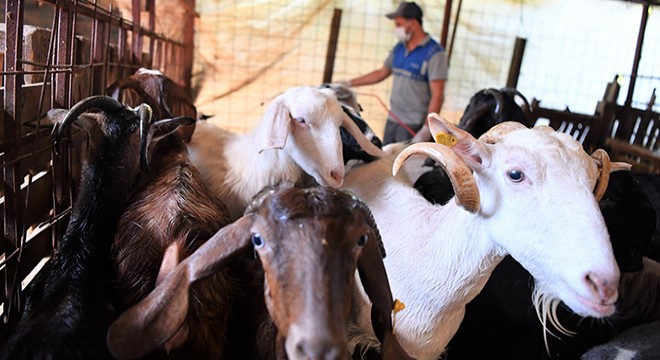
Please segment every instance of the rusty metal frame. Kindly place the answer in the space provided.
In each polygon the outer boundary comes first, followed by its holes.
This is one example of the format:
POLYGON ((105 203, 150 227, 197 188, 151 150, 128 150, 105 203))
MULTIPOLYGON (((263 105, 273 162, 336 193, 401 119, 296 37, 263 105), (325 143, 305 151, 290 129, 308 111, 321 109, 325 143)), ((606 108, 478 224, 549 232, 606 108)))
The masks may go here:
POLYGON ((83 97, 95 94, 102 94, 110 83, 130 74, 142 66, 160 69, 177 81, 189 87, 192 69, 194 13, 190 12, 186 24, 184 41, 175 41, 155 32, 155 0, 134 0, 133 17, 130 21, 124 18, 111 6, 107 9, 100 7, 95 0, 41 0, 54 9, 46 63, 25 58, 24 49, 25 0, 5 0, 6 12, 6 39, 5 66, 1 73, 4 87, 0 131, 0 154, 3 182, 0 188, 4 200, 0 206, 3 231, 0 240, 0 303, 3 307, 0 329, 0 344, 20 315, 22 296, 21 282, 40 260, 51 253, 66 229, 76 190, 82 159, 86 154, 87 140, 84 134, 75 132, 67 137, 60 156, 53 155, 50 131, 35 114, 44 114, 48 107, 68 108, 83 97), (91 33, 81 35, 89 40, 90 46, 83 62, 81 41, 75 37, 77 24, 83 17, 92 21, 91 33), (140 26, 139 17, 140 9, 145 6, 149 13, 148 30, 140 26), (25 75, 43 75, 43 81, 29 86, 25 84, 25 75), (40 225, 40 233, 28 240, 28 228, 40 225), (90 82, 76 85, 74 78, 79 75, 88 76, 90 82), (149 39, 148 49, 143 48, 144 37, 149 39), (38 173, 47 175, 34 180, 38 173), (35 207, 45 211, 36 214, 35 207), (111 47, 117 51, 111 57, 111 47), (32 106, 30 113, 24 110, 32 106), (30 223, 37 218, 39 223, 30 223))

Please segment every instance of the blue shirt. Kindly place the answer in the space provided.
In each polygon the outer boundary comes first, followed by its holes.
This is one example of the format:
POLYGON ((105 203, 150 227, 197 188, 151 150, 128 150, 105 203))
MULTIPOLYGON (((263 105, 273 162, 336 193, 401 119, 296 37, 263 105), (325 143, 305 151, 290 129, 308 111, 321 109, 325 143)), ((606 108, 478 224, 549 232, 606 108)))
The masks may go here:
POLYGON ((403 123, 416 125, 424 122, 428 114, 428 107, 431 97, 429 82, 436 80, 446 80, 448 71, 446 55, 443 47, 427 35, 410 53, 405 44, 400 42, 393 48, 385 62, 385 66, 391 68, 394 78, 390 99, 391 110, 403 123))

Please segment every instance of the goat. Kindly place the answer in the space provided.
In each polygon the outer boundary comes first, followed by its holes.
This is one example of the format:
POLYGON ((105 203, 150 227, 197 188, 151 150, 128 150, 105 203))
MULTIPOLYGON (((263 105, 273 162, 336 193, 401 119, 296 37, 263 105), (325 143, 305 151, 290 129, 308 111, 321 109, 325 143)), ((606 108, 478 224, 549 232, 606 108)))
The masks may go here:
MULTIPOLYGON (((121 311, 145 298, 154 289, 158 279, 163 277, 176 266, 178 259, 187 257, 220 228, 230 223, 228 212, 223 203, 214 196, 203 182, 197 169, 190 163, 185 145, 176 133, 158 143, 152 156, 148 181, 135 193, 121 218, 112 248, 112 255, 116 269, 115 281, 117 292, 117 305, 121 311), (175 244, 175 260, 158 270, 166 250, 171 244, 175 244)), ((189 315, 183 328, 164 345, 170 357, 180 353, 186 357, 207 358, 219 358, 223 350, 224 334, 233 289, 224 273, 218 273, 193 286, 189 315), (186 343, 190 346, 180 347, 186 343), (173 352, 172 348, 180 348, 173 352)))
POLYGON ((340 125, 347 129, 355 138, 363 149, 373 156, 380 156, 382 151, 367 140, 355 124, 345 115, 332 90, 307 87, 295 87, 276 98, 266 111, 261 122, 250 135, 237 135, 209 124, 200 123, 188 147, 193 164, 199 169, 205 182, 218 197, 228 206, 232 220, 240 217, 251 197, 267 186, 287 182, 298 183, 306 172, 322 186, 338 187, 343 183, 344 167, 339 132, 340 125))
POLYGON ((525 114, 524 110, 515 101, 516 96, 520 97, 527 111, 531 109, 525 97, 515 89, 511 88, 504 88, 499 90, 491 88, 482 90, 473 95, 464 113, 457 126, 477 138, 496 125, 506 121, 516 121, 530 128, 534 125, 525 114))
MULTIPOLYGON (((326 84, 320 86, 321 89, 328 88, 333 90, 337 99, 340 103, 345 114, 352 120, 353 120, 360 130, 367 138, 372 143, 379 148, 382 148, 382 142, 359 113, 362 109, 357 100, 355 92, 348 88, 338 84, 326 84)), ((346 164, 351 160, 356 160, 366 162, 370 162, 377 159, 362 149, 356 139, 345 129, 341 128, 340 134, 341 138, 344 164, 346 164)))
MULTIPOLYGON (((137 106, 142 103, 147 103, 153 110, 155 119, 172 118, 178 116, 197 118, 197 111, 192 99, 186 90, 161 72, 157 70, 152 70, 144 68, 139 68, 133 75, 119 80, 109 86, 106 90, 106 94, 130 106, 137 106)), ((195 123, 178 128, 178 132, 186 143, 190 142, 195 128, 195 123)))
POLYGON ((588 349, 605 341, 629 327, 658 318, 660 314, 656 305, 660 300, 660 265, 643 257, 654 229, 656 215, 647 196, 629 171, 612 172, 606 193, 599 203, 610 237, 615 257, 622 274, 616 313, 605 321, 594 321, 586 320, 560 307, 556 315, 558 323, 572 332, 572 336, 552 337, 543 336, 545 330, 532 309, 532 277, 523 267, 508 256, 499 264, 479 295, 466 306, 466 313, 459 329, 448 345, 448 356, 453 359, 498 358, 514 359, 577 358, 588 349))
MULTIPOLYGON (((577 313, 586 316, 603 317, 614 313, 619 273, 603 220, 592 191, 599 177, 598 164, 602 166, 596 192, 601 195, 609 175, 609 160, 603 151, 595 153, 597 160, 588 156, 573 138, 544 126, 532 130, 515 123, 502 123, 477 140, 435 114, 429 114, 429 127, 437 140, 447 145, 425 143, 410 145, 395 158, 391 155, 348 172, 344 186, 362 199, 372 210, 389 256, 384 260, 394 295, 405 303, 407 308, 398 315, 395 328, 398 340, 410 356, 420 359, 437 359, 462 321, 466 304, 478 294, 496 265, 508 252, 534 274, 538 286, 535 304, 544 312, 554 313, 560 298, 577 313), (396 173, 405 159, 418 153, 433 157, 446 169, 456 192, 455 201, 439 207, 430 204, 402 177, 392 177, 390 171, 396 173)), ((362 312, 362 318, 356 325, 360 343, 369 343, 374 340, 366 325, 366 318, 362 312)))
MULTIPOLYGON (((391 324, 391 312, 394 306, 382 260, 383 253, 378 230, 367 207, 353 196, 336 189, 315 187, 307 189, 291 188, 264 191, 257 196, 244 216, 222 229, 189 257, 182 261, 147 298, 122 314, 110 328, 108 334, 109 347, 115 356, 123 358, 140 354, 144 347, 159 346, 179 328, 188 307, 188 287, 193 283, 220 270, 230 262, 251 249, 258 254, 263 270, 259 276, 263 279, 262 292, 266 306, 278 331, 275 343, 266 344, 264 353, 270 353, 269 349, 276 349, 278 359, 336 359, 345 355, 347 342, 345 328, 355 290, 355 277, 356 267, 366 292, 373 303, 370 314, 376 336, 383 341, 384 355, 389 358, 407 358, 392 335, 391 324)), ((254 335, 238 340, 243 351, 253 350, 262 337, 254 335)), ((233 358, 251 358, 244 354, 240 356, 234 354, 233 358)))
POLYGON ((61 119, 50 119, 56 123, 54 129, 56 149, 63 134, 80 115, 91 110, 99 110, 97 114, 86 116, 86 123, 82 125, 90 134, 90 141, 93 146, 88 160, 83 166, 79 194, 71 212, 69 225, 54 254, 28 287, 21 320, 2 351, 1 359, 68 358, 82 359, 111 357, 103 340, 108 326, 115 315, 109 308, 108 282, 110 278, 110 248, 119 218, 130 195, 143 179, 143 171, 153 144, 165 134, 175 130, 177 126, 190 124, 193 119, 178 118, 151 122, 151 113, 147 105, 143 105, 132 111, 115 100, 104 96, 86 98, 77 104, 61 119))

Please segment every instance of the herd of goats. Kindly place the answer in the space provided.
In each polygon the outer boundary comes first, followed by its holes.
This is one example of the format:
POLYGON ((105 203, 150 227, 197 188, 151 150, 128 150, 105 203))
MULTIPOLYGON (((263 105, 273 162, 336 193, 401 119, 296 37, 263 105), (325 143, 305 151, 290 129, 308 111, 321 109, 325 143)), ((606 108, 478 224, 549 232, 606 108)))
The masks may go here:
POLYGON ((611 162, 603 149, 588 155, 574 138, 545 126, 532 126, 514 90, 482 90, 474 96, 457 126, 432 113, 427 121, 435 142, 384 146, 362 118, 354 92, 340 86, 294 87, 275 98, 254 130, 241 136, 199 120, 194 105, 184 90, 158 71, 142 69, 109 87, 106 96, 89 97, 67 110, 53 109, 41 120, 52 126, 56 152, 74 127, 88 133, 90 146, 67 230, 50 259, 26 289, 22 316, 2 348, 0 359, 308 359, 317 360, 356 359, 660 359, 660 191, 659 176, 631 172, 628 164, 611 162))

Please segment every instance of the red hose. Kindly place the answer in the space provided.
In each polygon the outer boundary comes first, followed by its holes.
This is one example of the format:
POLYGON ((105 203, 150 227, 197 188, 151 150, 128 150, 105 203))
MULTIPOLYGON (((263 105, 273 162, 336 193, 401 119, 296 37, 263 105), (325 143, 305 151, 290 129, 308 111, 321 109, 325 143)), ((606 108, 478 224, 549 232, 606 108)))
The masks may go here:
POLYGON ((409 133, 414 137, 416 134, 411 128, 401 121, 401 119, 392 112, 390 110, 387 106, 377 94, 371 93, 360 92, 356 92, 357 95, 363 96, 368 96, 375 97, 377 100, 390 116, 393 119, 409 133))

